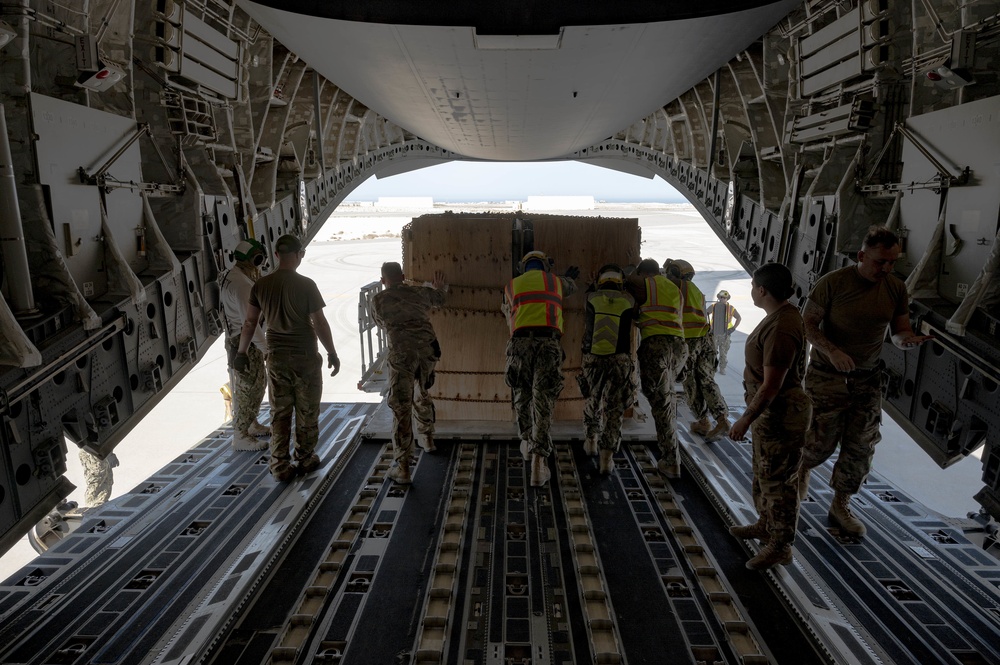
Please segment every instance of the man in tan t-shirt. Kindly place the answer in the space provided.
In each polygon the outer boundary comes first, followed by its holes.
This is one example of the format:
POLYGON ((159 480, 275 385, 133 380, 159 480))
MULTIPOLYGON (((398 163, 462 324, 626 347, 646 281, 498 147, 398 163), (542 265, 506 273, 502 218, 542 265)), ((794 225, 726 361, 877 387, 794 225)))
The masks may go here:
POLYGON ((335 349, 329 324, 322 311, 325 303, 314 281, 296 272, 305 253, 300 240, 296 236, 288 234, 280 237, 274 244, 278 263, 277 269, 257 281, 251 289, 238 352, 232 364, 237 371, 245 371, 248 361, 246 353, 262 313, 267 323, 266 339, 268 351, 266 365, 271 408, 272 430, 269 467, 274 479, 284 482, 292 479, 296 473, 309 473, 320 467, 321 461, 314 451, 318 441, 318 419, 322 388, 322 358, 318 353, 317 338, 327 352, 328 367, 335 368, 331 375, 339 373, 340 362, 335 349), (295 420, 295 448, 293 457, 290 448, 293 413, 295 420))
POLYGON ((873 226, 869 231, 857 256, 857 264, 828 273, 819 280, 810 294, 803 315, 807 339, 813 345, 804 385, 813 402, 813 417, 799 472, 800 497, 807 493, 810 470, 823 463, 840 445, 840 451, 830 482, 835 494, 830 510, 829 519, 847 535, 862 537, 867 530, 849 508, 850 497, 856 494, 870 471, 875 447, 880 439, 882 373, 879 360, 887 326, 891 332, 893 344, 903 350, 915 348, 932 337, 914 335, 909 319, 907 291, 904 282, 891 273, 901 250, 897 236, 886 228, 873 226))

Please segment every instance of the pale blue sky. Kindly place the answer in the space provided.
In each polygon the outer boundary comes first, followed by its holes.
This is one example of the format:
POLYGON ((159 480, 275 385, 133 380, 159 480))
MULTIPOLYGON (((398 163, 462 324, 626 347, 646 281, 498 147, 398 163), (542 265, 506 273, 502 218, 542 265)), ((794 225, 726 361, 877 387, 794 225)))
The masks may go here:
POLYGON ((435 201, 462 202, 526 200, 528 196, 592 196, 597 200, 620 202, 683 202, 684 198, 672 187, 659 177, 643 178, 584 163, 568 161, 543 163, 481 162, 451 162, 381 179, 371 178, 347 196, 347 201, 371 201, 390 196, 431 196, 435 201))

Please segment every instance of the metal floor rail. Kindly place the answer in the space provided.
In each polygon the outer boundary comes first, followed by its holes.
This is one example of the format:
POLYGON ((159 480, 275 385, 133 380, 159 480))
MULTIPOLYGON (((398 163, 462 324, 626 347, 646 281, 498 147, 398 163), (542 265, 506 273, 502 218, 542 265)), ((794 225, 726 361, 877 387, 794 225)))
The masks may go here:
POLYGON ((0 663, 155 663, 185 665, 192 663, 421 663, 566 665, 572 663, 1000 663, 1000 563, 963 537, 962 528, 939 518, 873 474, 855 507, 870 529, 862 542, 841 542, 826 526, 828 465, 814 474, 809 501, 803 504, 793 564, 760 574, 742 567, 752 552, 726 532, 729 523, 751 520, 750 445, 723 440, 710 445, 684 431, 684 478, 666 482, 655 472, 655 453, 647 442, 627 442, 615 456, 615 474, 603 477, 577 444, 557 443, 548 487, 529 487, 529 470, 514 441, 441 440, 436 454, 418 454, 411 486, 397 486, 384 478, 392 460, 390 445, 363 440, 361 431, 375 404, 331 404, 321 412, 321 470, 282 485, 269 478, 265 453, 231 451, 232 430, 220 429, 132 492, 87 514, 79 530, 0 585, 0 663))

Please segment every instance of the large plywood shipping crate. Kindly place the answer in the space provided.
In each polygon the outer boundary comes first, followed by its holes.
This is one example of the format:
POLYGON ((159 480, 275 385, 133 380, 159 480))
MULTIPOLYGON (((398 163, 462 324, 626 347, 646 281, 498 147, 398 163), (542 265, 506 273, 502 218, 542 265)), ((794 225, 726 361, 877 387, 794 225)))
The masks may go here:
POLYGON ((598 269, 608 263, 635 265, 639 260, 640 232, 637 219, 550 215, 445 213, 418 217, 403 229, 403 274, 418 283, 431 280, 436 269, 444 272, 449 289, 446 306, 432 313, 432 321, 443 351, 432 392, 439 420, 462 420, 513 421, 510 390, 504 383, 505 354, 510 329, 501 309, 504 288, 513 276, 513 267, 522 257, 512 255, 512 225, 517 218, 530 220, 534 229, 534 248, 548 254, 555 262, 554 272, 561 275, 571 264, 581 267, 577 293, 564 300, 563 371, 565 383, 554 414, 554 419, 582 421, 584 404, 576 380, 581 368, 585 299, 584 292, 598 269))

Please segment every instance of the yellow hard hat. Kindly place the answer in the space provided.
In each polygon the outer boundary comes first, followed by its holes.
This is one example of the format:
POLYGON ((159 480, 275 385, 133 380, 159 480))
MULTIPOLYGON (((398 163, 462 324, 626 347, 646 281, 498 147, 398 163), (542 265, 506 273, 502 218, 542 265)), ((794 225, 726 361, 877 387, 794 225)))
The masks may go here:
POLYGON ((727 299, 731 298, 730 293, 726 290, 722 290, 717 293, 717 298, 725 298, 727 299))
POLYGON ((527 253, 521 260, 519 265, 521 272, 525 272, 529 262, 534 261, 540 261, 544 270, 550 270, 554 262, 542 251, 535 250, 527 253))
POLYGON ((611 284, 620 289, 623 287, 624 281, 622 269, 617 264, 608 264, 601 267, 598 273, 597 283, 599 287, 606 284, 611 284))

